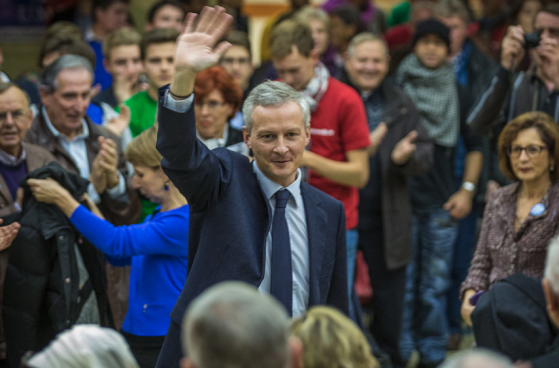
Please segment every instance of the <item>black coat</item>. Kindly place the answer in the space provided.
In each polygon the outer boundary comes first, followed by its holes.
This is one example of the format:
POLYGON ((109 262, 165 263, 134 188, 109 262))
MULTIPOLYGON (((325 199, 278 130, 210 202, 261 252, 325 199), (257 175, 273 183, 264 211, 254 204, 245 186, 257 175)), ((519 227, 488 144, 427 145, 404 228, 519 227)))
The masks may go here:
POLYGON ((21 357, 28 350, 39 351, 59 333, 73 325, 79 317, 82 307, 92 291, 96 293, 101 324, 107 326, 112 325, 106 292, 107 283, 106 276, 104 255, 78 233, 60 209, 54 205, 37 202, 24 180, 31 178, 43 179, 49 177, 57 181, 77 199, 81 198, 87 189, 88 181, 63 169, 59 164, 54 162, 28 174, 21 184, 25 191, 22 212, 6 220, 17 221, 21 224, 21 228, 10 249, 10 256, 5 279, 3 316, 9 366, 18 368, 21 357), (89 275, 89 280, 84 286, 79 285, 78 267, 74 244, 78 246, 89 275))

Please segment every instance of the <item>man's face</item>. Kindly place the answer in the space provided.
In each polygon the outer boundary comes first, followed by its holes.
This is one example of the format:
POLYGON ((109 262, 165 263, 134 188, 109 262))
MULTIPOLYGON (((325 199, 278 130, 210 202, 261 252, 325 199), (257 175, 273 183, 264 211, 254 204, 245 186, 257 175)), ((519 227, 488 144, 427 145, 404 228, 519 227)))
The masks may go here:
POLYGON ((233 45, 225 52, 221 60, 220 64, 239 84, 244 91, 247 88, 254 69, 251 61, 249 52, 246 48, 237 45, 233 45))
POLYGON ((272 59, 279 76, 282 81, 298 91, 303 91, 314 76, 317 59, 317 54, 315 50, 311 51, 311 54, 307 57, 300 54, 296 46, 292 46, 292 53, 281 59, 272 59))
POLYGON ((283 105, 270 107, 255 106, 252 114, 253 124, 250 133, 243 126, 243 133, 245 142, 252 151, 258 168, 272 181, 285 187, 289 186, 295 179, 297 170, 300 166, 304 151, 310 139, 310 130, 305 128, 301 108, 296 102, 289 102, 283 105))
POLYGON ((118 2, 110 5, 105 9, 99 8, 96 9, 96 22, 99 24, 108 32, 124 27, 128 25, 128 4, 122 2, 118 2))
POLYGON ((449 18, 439 18, 439 20, 449 28, 450 32, 450 42, 451 54, 455 55, 461 51, 466 40, 468 36, 467 31, 467 25, 459 16, 454 16, 449 18))
POLYGON ((28 102, 26 96, 17 88, 11 87, 0 95, 0 149, 16 157, 19 155, 19 150, 26 133, 31 126, 32 118, 32 113, 28 106, 28 102))
POLYGON ((62 133, 68 136, 72 136, 81 129, 82 123, 82 119, 85 117, 87 108, 90 102, 90 95, 92 83, 92 78, 90 73, 85 69, 65 69, 60 72, 57 77, 57 87, 55 91, 51 93, 41 88, 41 100, 47 112, 49 118, 54 127, 62 133))
POLYGON ((199 135, 206 140, 212 138, 222 138, 225 126, 234 109, 231 104, 225 102, 222 94, 219 90, 215 89, 202 99, 194 103, 196 122, 196 127, 199 135))
POLYGON ((359 44, 355 47, 352 55, 346 62, 346 68, 351 80, 357 88, 363 91, 370 91, 379 87, 388 72, 389 66, 389 57, 386 48, 382 42, 378 41, 367 41, 359 44))
POLYGON ((164 28, 171 28, 175 29, 180 32, 182 31, 182 25, 184 18, 184 11, 182 8, 178 8, 172 5, 165 5, 157 11, 154 17, 153 22, 150 26, 149 29, 164 28))
MULTIPOLYGON (((540 45, 545 39, 555 40, 555 42, 559 42, 559 17, 553 15, 549 13, 543 12, 539 12, 536 17, 534 24, 535 31, 539 32, 541 37, 540 45)), ((531 55, 537 65, 540 65, 542 61, 542 57, 545 58, 545 53, 541 53, 542 49, 538 47, 532 50, 531 51, 531 55)))
POLYGON ((125 45, 111 48, 109 58, 104 60, 106 70, 112 75, 115 80, 121 78, 126 80, 131 83, 136 83, 143 68, 140 55, 140 47, 137 45, 125 45))
POLYGON ((420 61, 426 68, 434 70, 434 69, 438 69, 443 66, 446 62, 448 51, 446 44, 441 38, 434 34, 428 34, 420 39, 415 43, 414 51, 420 61))
POLYGON ((169 83, 171 83, 174 72, 174 64, 175 48, 176 44, 173 42, 166 42, 168 43, 152 44, 147 47, 144 63, 144 69, 148 79, 149 87, 156 90, 161 87, 169 83))
POLYGON ((318 53, 318 55, 322 55, 325 53, 328 46, 328 31, 325 24, 321 21, 317 19, 311 19, 309 22, 309 26, 312 32, 313 42, 314 40, 315 49, 318 53))

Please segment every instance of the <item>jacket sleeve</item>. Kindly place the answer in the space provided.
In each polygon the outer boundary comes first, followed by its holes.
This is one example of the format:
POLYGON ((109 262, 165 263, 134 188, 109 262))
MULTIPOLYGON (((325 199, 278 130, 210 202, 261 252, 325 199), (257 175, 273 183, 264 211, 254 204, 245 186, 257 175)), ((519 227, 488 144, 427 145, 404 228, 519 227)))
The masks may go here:
POLYGON ((510 72, 501 66, 497 72, 488 88, 482 96, 469 116, 467 122, 473 131, 481 135, 490 135, 496 125, 503 114, 507 115, 511 101, 511 80, 512 76, 510 72))
POLYGON ((347 276, 347 259, 346 236, 346 228, 345 211, 343 206, 340 202, 339 218, 339 222, 336 245, 336 252, 335 263, 326 304, 335 307, 348 316, 349 316, 349 297, 347 276))
POLYGON ((114 258, 125 258, 133 256, 155 254, 163 254, 182 257, 186 257, 188 253, 188 213, 175 212, 174 214, 163 217, 158 221, 148 221, 141 224, 126 226, 114 226, 107 221, 96 216, 80 204, 70 218, 70 221, 83 236, 104 253, 114 258))
POLYGON ((474 255, 468 273, 466 280, 462 284, 460 288, 460 298, 462 299, 464 292, 469 289, 473 289, 477 291, 486 291, 489 287, 489 277, 492 267, 492 263, 488 247, 488 239, 489 233, 493 224, 493 215, 496 193, 493 193, 484 212, 483 221, 481 231, 474 255))
POLYGON ((415 141, 416 146, 416 150, 405 164, 400 166, 393 163, 390 158, 390 169, 407 176, 418 176, 428 171, 432 165, 433 159, 433 150, 434 146, 433 142, 428 136, 426 131, 423 127, 420 119, 420 115, 413 104, 410 99, 406 95, 406 103, 409 115, 406 120, 405 136, 403 133, 401 138, 403 138, 410 132, 415 130, 418 134, 418 135, 415 141))
POLYGON ((194 112, 191 105, 186 112, 179 112, 167 105, 166 101, 168 90, 167 86, 159 89, 159 104, 158 115, 159 127, 156 147, 163 157, 161 165, 166 174, 187 200, 192 210, 197 212, 205 210, 216 204, 220 198, 226 184, 223 178, 226 169, 215 154, 197 139, 194 112))

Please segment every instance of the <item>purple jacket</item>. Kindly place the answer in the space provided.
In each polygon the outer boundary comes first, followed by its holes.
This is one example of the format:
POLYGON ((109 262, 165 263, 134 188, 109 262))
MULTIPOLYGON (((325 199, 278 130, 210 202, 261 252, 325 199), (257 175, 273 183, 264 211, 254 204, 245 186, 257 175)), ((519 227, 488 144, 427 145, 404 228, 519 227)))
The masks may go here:
POLYGON ((557 236, 559 228, 559 182, 553 183, 546 195, 540 203, 544 205, 545 211, 538 215, 529 214, 516 232, 514 228, 516 213, 519 182, 500 188, 493 193, 484 213, 482 229, 475 253, 466 279, 461 286, 460 296, 468 289, 481 290, 486 291, 493 283, 518 272, 530 277, 543 277, 548 245, 553 237, 557 236))

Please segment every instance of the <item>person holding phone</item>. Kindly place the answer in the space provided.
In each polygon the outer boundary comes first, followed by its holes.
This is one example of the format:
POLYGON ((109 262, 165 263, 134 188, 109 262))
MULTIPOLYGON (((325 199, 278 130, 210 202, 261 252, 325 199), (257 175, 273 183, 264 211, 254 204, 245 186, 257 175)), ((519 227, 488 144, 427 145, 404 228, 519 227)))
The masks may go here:
POLYGON ((559 159, 559 125, 548 115, 541 112, 529 112, 519 116, 506 125, 499 138, 498 150, 500 167, 504 174, 515 182, 507 186, 495 190, 486 206, 480 238, 466 279, 462 285, 460 293, 462 301, 461 315, 468 324, 472 325, 471 316, 480 291, 486 291, 496 282, 515 273, 521 273, 531 277, 543 277, 548 244, 559 232, 559 188, 557 166, 559 159))

